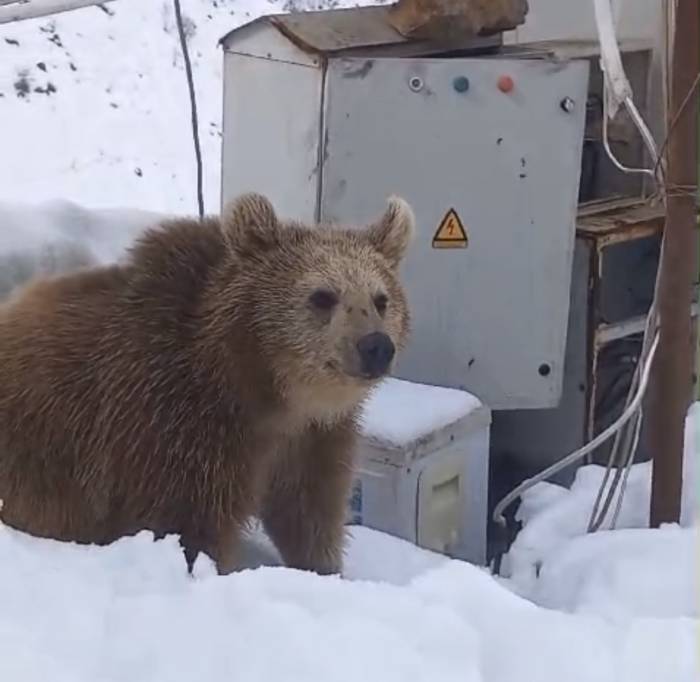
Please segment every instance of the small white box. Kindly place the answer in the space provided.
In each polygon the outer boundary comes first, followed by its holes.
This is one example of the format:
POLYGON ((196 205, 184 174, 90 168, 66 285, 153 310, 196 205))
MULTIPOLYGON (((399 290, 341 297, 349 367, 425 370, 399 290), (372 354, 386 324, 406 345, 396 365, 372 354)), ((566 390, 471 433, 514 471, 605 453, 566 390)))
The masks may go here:
POLYGON ((359 444, 357 472, 349 505, 349 524, 362 525, 400 537, 427 549, 482 565, 486 562, 486 534, 488 491, 488 470, 491 412, 474 396, 464 391, 404 381, 391 378, 382 383, 367 402, 362 417, 363 434, 359 444))

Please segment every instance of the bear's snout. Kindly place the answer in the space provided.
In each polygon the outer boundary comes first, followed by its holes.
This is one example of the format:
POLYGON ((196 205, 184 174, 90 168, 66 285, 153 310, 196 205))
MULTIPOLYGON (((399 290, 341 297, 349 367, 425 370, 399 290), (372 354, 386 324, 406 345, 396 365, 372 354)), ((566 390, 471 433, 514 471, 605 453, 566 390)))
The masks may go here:
POLYGON ((389 369, 395 353, 395 345, 387 334, 380 332, 373 332, 362 337, 357 343, 357 349, 360 357, 361 369, 363 375, 372 379, 380 377, 387 373, 389 369))

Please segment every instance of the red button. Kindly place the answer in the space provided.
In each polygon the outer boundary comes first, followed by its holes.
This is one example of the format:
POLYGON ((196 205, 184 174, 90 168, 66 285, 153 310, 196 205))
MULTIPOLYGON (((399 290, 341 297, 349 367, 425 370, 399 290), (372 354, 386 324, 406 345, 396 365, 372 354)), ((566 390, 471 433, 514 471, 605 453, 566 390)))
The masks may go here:
POLYGON ((498 78, 497 86, 500 91, 504 93, 508 93, 512 91, 514 87, 514 81, 509 75, 503 75, 498 78))

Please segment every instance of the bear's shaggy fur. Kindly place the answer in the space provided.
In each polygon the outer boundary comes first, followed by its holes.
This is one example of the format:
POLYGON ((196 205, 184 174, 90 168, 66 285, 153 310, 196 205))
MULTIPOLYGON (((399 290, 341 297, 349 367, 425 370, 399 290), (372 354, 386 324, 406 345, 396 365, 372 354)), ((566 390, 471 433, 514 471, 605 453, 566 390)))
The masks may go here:
POLYGON ((405 201, 392 197, 383 216, 363 230, 280 221, 267 198, 249 193, 227 206, 221 218, 173 220, 149 231, 133 245, 126 264, 85 270, 32 282, 0 307, 0 499, 4 500, 3 522, 33 535, 100 545, 143 530, 180 535, 190 570, 200 550, 213 557, 221 574, 237 569, 237 541, 246 521, 258 516, 288 566, 325 573, 341 571, 346 496, 351 479, 357 412, 371 388, 390 370, 392 347, 402 348, 410 328, 407 304, 397 271, 413 231, 414 217, 405 201), (362 340, 380 338, 388 355, 375 366, 377 346, 362 355, 362 340))

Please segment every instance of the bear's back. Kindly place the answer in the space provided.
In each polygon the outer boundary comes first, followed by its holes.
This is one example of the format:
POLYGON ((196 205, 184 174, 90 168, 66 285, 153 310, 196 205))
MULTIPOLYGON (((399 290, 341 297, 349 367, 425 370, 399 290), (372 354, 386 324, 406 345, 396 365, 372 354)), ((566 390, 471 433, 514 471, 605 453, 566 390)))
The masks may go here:
POLYGON ((222 260, 223 244, 216 220, 174 221, 149 232, 134 245, 124 265, 87 270, 32 283, 0 308, 0 498, 7 498, 7 512, 12 519, 12 499, 23 494, 26 501, 54 517, 63 528, 52 526, 48 516, 35 524, 52 537, 76 537, 102 542, 143 526, 166 530, 179 526, 191 508, 225 507, 228 490, 212 491, 212 480, 231 486, 229 463, 221 448, 238 440, 237 407, 221 400, 220 389, 195 370, 192 356, 193 314, 212 273, 222 260), (91 520, 92 527, 74 528, 69 524, 91 520), (99 509, 110 510, 100 521, 99 509))
MULTIPOLYGON (((129 358, 135 364, 149 355, 161 356, 164 362, 172 349, 182 352, 183 334, 191 335, 192 330, 188 327, 211 273, 221 261, 223 246, 217 221, 211 219, 201 223, 191 220, 175 220, 149 230, 133 245, 124 264, 92 268, 30 282, 0 306, 0 377, 6 377, 5 387, 11 386, 19 371, 34 373, 30 383, 41 384, 46 372, 80 372, 89 375, 102 365, 129 358)), ((0 406, 7 395, 6 389, 0 397, 0 406)))

